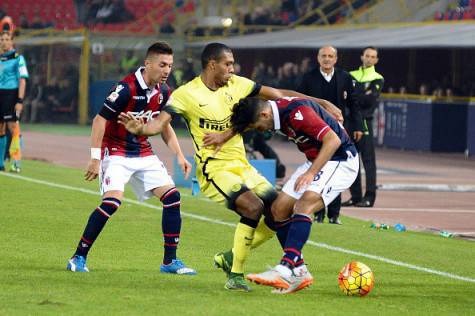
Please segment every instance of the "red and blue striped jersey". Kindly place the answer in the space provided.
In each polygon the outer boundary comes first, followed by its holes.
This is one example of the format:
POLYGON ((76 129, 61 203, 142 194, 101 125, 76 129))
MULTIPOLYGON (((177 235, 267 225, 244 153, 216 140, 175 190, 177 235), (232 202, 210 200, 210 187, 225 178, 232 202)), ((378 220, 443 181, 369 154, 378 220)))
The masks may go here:
POLYGON ((152 89, 148 88, 142 76, 143 66, 134 73, 131 73, 115 85, 106 99, 99 114, 107 120, 105 132, 102 142, 102 155, 115 155, 129 157, 141 157, 155 155, 147 136, 137 136, 128 132, 122 125, 117 122, 118 115, 122 112, 128 112, 133 114, 137 117, 143 117, 145 122, 158 116, 162 108, 168 100, 171 90, 165 83, 158 85, 152 89))
POLYGON ((273 109, 275 128, 287 137, 297 145, 300 151, 304 153, 309 161, 313 161, 317 157, 322 145, 322 138, 332 129, 341 140, 341 144, 330 160, 337 161, 341 161, 346 160, 348 156, 346 151, 350 151, 354 156, 358 152, 343 126, 332 116, 316 103, 309 99, 301 98, 287 97, 274 101, 269 101, 273 109))

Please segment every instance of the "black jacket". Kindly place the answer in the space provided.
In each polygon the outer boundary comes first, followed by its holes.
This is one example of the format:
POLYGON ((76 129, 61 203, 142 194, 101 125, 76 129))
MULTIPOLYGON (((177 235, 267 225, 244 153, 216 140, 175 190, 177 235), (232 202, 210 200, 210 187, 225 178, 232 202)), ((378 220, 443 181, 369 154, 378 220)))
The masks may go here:
MULTIPOLYGON (((340 108, 343 114, 345 122, 345 128, 350 131, 363 131, 363 125, 362 118, 359 107, 355 99, 353 82, 349 73, 339 68, 335 68, 334 76, 336 80, 337 97, 336 100, 327 100, 333 103, 339 108, 340 108)), ((297 90, 297 91, 307 95, 319 98, 322 98, 322 91, 320 82, 326 81, 320 72, 320 67, 316 67, 316 68, 304 74, 300 85, 297 90)))

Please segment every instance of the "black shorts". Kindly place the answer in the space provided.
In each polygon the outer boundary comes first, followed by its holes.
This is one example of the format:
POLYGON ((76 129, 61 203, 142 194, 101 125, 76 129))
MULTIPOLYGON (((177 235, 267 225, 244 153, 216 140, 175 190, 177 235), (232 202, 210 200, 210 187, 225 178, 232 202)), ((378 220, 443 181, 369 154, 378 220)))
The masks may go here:
POLYGON ((19 119, 16 115, 15 108, 18 98, 18 89, 0 89, 0 121, 11 121, 15 122, 19 119))

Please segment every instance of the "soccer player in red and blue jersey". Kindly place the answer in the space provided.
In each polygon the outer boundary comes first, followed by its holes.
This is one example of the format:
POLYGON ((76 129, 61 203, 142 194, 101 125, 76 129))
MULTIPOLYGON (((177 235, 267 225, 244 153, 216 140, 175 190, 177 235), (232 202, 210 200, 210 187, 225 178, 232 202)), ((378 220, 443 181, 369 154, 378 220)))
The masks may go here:
MULTIPOLYGON (((180 195, 164 165, 155 154, 147 137, 130 134, 117 120, 119 113, 125 112, 144 122, 152 120, 158 115, 169 98, 171 91, 165 83, 171 71, 173 60, 173 50, 167 43, 157 42, 148 48, 145 59, 144 67, 140 67, 136 72, 128 75, 114 87, 105 101, 102 108, 93 120, 91 138, 91 157, 85 175, 86 180, 91 181, 99 176, 102 196, 102 202, 91 214, 83 234, 80 239, 75 253, 68 263, 67 269, 76 272, 89 272, 85 262, 90 249, 108 220, 117 210, 121 204, 126 183, 130 183, 134 192, 140 201, 155 196, 163 203, 162 227, 164 242, 164 257, 159 271, 166 273, 193 275, 197 272, 187 267, 176 255, 181 230, 180 195)), ((176 155, 180 166, 187 177, 191 171, 191 165, 184 157, 172 126, 168 123, 161 135, 167 145, 176 155)))
POLYGON ((266 272, 247 275, 248 279, 257 283, 274 287, 276 292, 287 293, 298 291, 313 283, 313 278, 303 262, 302 249, 309 237, 312 221, 311 217, 314 212, 328 205, 342 192, 351 186, 357 175, 359 167, 359 162, 356 148, 342 125, 319 105, 310 99, 290 97, 286 97, 273 101, 264 101, 253 98, 242 99, 239 103, 234 106, 231 121, 234 131, 241 134, 247 129, 256 129, 260 131, 275 130, 285 135, 289 140, 294 142, 300 151, 305 154, 307 161, 298 168, 283 187, 282 191, 272 205, 272 213, 276 222, 278 240, 284 240, 284 254, 278 265, 266 272))

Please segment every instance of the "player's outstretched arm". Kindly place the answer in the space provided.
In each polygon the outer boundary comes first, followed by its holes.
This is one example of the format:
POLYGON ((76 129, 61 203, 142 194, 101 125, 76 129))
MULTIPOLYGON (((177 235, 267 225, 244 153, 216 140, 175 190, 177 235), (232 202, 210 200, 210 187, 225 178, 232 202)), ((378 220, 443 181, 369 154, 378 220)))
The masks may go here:
POLYGON ((177 157, 177 161, 184 174, 185 179, 187 179, 191 173, 192 167, 191 163, 187 161, 183 154, 180 146, 175 132, 173 128, 169 123, 164 128, 161 134, 164 141, 167 145, 177 157))
POLYGON ((172 118, 170 114, 164 111, 161 111, 158 117, 146 123, 144 122, 143 118, 135 116, 129 112, 125 113, 121 112, 118 117, 118 122, 124 126, 130 133, 140 136, 151 136, 156 135, 162 132, 165 126, 170 123, 171 119, 172 118))
POLYGON ((86 168, 85 175, 84 174, 85 180, 90 181, 96 179, 99 173, 100 166, 101 152, 101 146, 107 120, 103 117, 97 114, 92 123, 91 142, 91 158, 86 168))
POLYGON ((331 130, 325 134, 322 139, 322 146, 317 156, 312 163, 311 167, 303 174, 297 178, 294 189, 297 191, 309 185, 313 180, 315 176, 322 168, 331 158, 336 151, 341 145, 341 141, 336 133, 332 130, 331 130))
POLYGON ((278 89, 272 87, 266 86, 262 86, 259 92, 258 96, 267 100, 274 100, 288 96, 293 97, 297 97, 311 99, 319 104, 327 111, 339 121, 343 123, 343 116, 341 110, 331 102, 323 99, 312 97, 292 90, 278 89))

